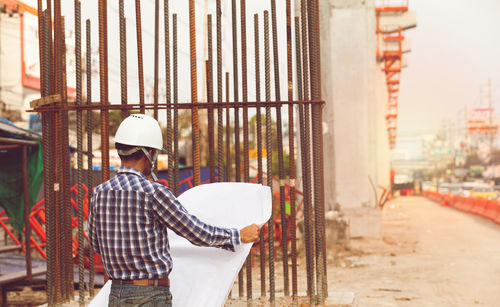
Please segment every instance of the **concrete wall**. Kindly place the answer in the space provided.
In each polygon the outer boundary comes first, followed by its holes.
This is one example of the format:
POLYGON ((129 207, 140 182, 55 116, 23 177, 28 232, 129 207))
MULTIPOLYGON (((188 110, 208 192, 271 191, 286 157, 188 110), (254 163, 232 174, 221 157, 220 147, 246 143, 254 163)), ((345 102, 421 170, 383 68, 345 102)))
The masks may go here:
POLYGON ((379 172, 385 172, 379 164, 385 154, 377 149, 385 145, 388 149, 387 139, 381 145, 380 118, 384 119, 386 109, 381 110, 377 92, 377 76, 379 69, 376 64, 376 29, 374 1, 345 0, 320 1, 322 48, 322 94, 327 103, 324 112, 324 120, 328 128, 324 136, 326 206, 331 208, 336 203, 340 204, 342 210, 350 219, 351 236, 380 237, 380 213, 376 206, 376 193, 380 194, 377 188, 380 179, 379 172))

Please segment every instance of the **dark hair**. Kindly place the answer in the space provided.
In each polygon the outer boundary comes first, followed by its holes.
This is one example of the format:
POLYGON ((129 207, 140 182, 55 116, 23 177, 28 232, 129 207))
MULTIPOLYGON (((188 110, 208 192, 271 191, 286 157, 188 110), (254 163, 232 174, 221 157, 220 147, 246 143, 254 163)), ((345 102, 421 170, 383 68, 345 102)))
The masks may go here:
MULTIPOLYGON (((145 153, 141 150, 139 150, 130 155, 125 156, 119 154, 121 160, 127 161, 132 160, 139 160, 144 154, 145 153)), ((119 143, 115 143, 115 146, 118 151, 122 150, 125 151, 126 151, 138 146, 136 146, 127 145, 119 143)), ((147 147, 144 148, 148 151, 153 150, 153 148, 147 147)))

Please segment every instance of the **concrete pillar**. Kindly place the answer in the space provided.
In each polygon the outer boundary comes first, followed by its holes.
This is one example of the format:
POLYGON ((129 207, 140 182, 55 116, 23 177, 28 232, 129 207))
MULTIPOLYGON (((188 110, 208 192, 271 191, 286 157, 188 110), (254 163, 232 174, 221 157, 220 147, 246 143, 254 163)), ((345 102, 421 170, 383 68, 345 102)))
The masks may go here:
POLYGON ((377 148, 384 145, 378 143, 377 124, 381 112, 377 103, 376 29, 374 1, 344 0, 320 1, 322 52, 322 92, 326 105, 323 117, 327 128, 324 132, 325 196, 327 208, 332 208, 337 202, 350 220, 351 236, 380 237, 380 213, 376 205, 376 196, 379 177, 378 173, 377 148))

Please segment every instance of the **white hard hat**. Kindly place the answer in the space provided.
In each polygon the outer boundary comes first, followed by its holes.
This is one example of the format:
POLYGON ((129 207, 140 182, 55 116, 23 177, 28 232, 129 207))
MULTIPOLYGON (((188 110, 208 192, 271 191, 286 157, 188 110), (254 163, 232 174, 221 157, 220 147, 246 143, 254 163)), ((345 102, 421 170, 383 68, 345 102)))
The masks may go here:
POLYGON ((125 145, 154 148, 155 149, 162 150, 163 141, 161 129, 158 123, 153 117, 143 114, 132 114, 123 120, 118 129, 115 135, 114 141, 125 145))

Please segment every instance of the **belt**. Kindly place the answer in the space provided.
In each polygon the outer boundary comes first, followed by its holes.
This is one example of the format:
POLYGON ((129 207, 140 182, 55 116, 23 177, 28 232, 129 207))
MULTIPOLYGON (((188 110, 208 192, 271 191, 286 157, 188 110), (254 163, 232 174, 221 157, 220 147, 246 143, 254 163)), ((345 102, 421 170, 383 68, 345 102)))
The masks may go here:
POLYGON ((147 279, 131 280, 127 280, 113 279, 113 282, 116 282, 122 284, 131 284, 139 286, 154 286, 156 281, 158 286, 170 287, 170 282, 168 278, 164 278, 162 279, 147 279))

